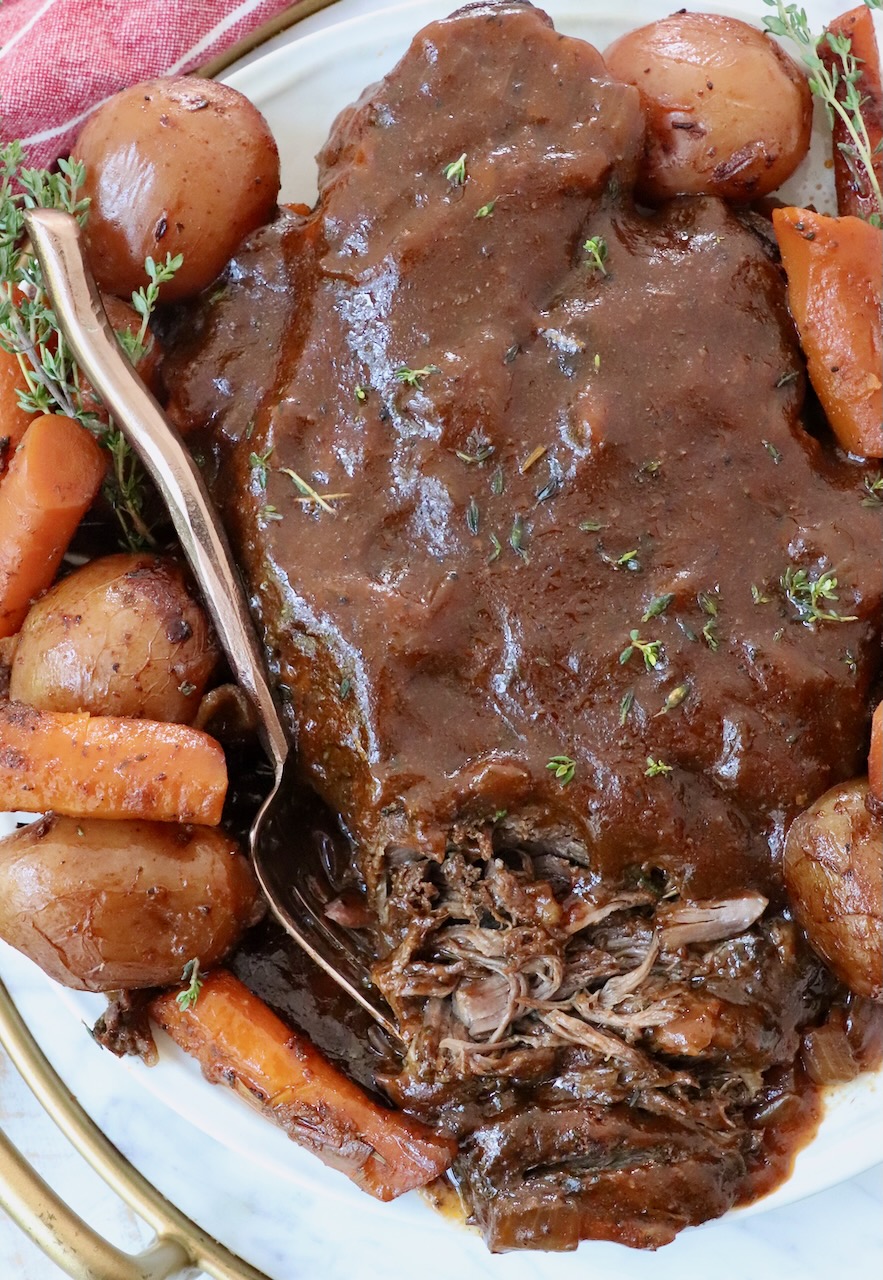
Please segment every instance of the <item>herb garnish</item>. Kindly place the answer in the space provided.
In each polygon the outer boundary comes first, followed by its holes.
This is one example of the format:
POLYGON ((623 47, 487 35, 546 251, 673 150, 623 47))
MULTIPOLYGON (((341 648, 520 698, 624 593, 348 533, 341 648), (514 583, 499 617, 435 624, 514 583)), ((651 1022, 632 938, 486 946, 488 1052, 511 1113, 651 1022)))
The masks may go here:
POLYGON ((492 563, 498 559, 502 552, 502 544, 496 534, 492 533, 489 535, 493 550, 490 556, 489 555, 488 563, 492 563))
POLYGON ((558 755, 553 757, 547 762, 546 767, 563 786, 567 786, 575 777, 576 761, 565 755, 558 755))
POLYGON ((416 388, 420 388, 424 379, 435 373, 441 372, 438 367, 433 365, 429 365, 419 369, 412 369, 406 366, 402 366, 395 371, 395 378, 401 383, 416 388))
POLYGON ((268 504, 262 507, 259 512, 259 519, 264 523, 281 521, 283 516, 274 505, 268 504))
POLYGON ((855 674, 857 670, 857 662, 855 656, 851 650, 847 649, 843 655, 842 660, 847 667, 851 674, 855 674))
POLYGON ((596 532, 601 530, 604 526, 598 521, 591 518, 580 523, 579 526, 580 531, 587 532, 596 532))
POLYGON ((522 474, 526 474, 544 455, 547 451, 547 445, 537 445, 520 465, 519 469, 522 474))
MULTIPOLYGON (((26 413, 62 412, 92 432, 109 454, 112 462, 104 493, 120 524, 125 542, 132 549, 155 545, 152 531, 142 514, 148 484, 140 463, 111 419, 97 410, 97 397, 86 381, 60 328, 49 302, 40 265, 27 242, 24 226, 24 212, 37 208, 58 208, 72 215, 83 225, 87 218, 89 201, 81 195, 86 173, 81 161, 61 159, 56 172, 25 168, 21 142, 13 141, 0 148, 0 345, 17 357, 24 383, 18 394, 19 404, 26 413)), ((141 358, 149 348, 148 327, 162 284, 171 279, 181 264, 180 258, 167 257, 161 265, 147 258, 148 286, 133 293, 131 303, 143 321, 137 333, 117 335, 129 358, 141 358)))
POLYGON ((668 775, 673 772, 673 767, 662 761, 647 755, 646 762, 645 776, 650 778, 668 775))
POLYGON ((772 458, 775 464, 781 463, 782 456, 781 452, 774 444, 769 441, 764 439, 762 443, 764 447, 768 452, 772 458))
POLYGON ((633 690, 629 690, 623 696, 620 703, 619 724, 624 726, 633 706, 635 694, 633 690))
POLYGON ((751 593, 753 601, 755 605, 763 605, 771 602, 771 597, 766 594, 764 588, 759 587, 753 583, 751 585, 751 593))
POLYGON ((603 237, 598 236, 587 239, 584 243, 583 250, 589 261, 590 269, 599 271, 602 275, 607 276, 608 272, 605 265, 608 258, 608 246, 606 241, 603 237))
POLYGON ((864 480, 864 487, 866 494, 862 501, 862 507, 873 508, 883 506, 883 473, 879 473, 875 476, 866 476, 864 480))
POLYGON ((266 489, 268 477, 268 465, 269 459, 273 452, 275 446, 270 446, 262 456, 252 451, 249 457, 249 464, 257 478, 259 484, 262 489, 266 489))
POLYGON ((512 527, 509 538, 510 545, 515 552, 527 563, 528 557, 523 545, 524 531, 524 523, 521 515, 517 514, 514 518, 512 527))
MULTIPOLYGON (((838 116, 851 141, 839 145, 853 172, 862 171, 867 187, 877 206, 877 212, 868 219, 879 226, 883 213, 883 194, 875 171, 874 160, 877 150, 872 146, 862 111, 863 101, 860 90, 861 62, 854 54, 848 37, 830 32, 825 33, 824 40, 838 61, 829 70, 819 52, 820 41, 810 30, 806 11, 794 3, 785 5, 781 0, 763 0, 767 6, 776 10, 776 16, 764 19, 764 28, 775 35, 789 39, 799 48, 802 59, 809 70, 809 86, 811 91, 824 105, 832 128, 838 116), (842 102, 837 92, 843 88, 842 102)), ((864 0, 869 8, 881 9, 880 0, 864 0)))
MULTIPOLYGON (((315 503, 323 510, 334 515, 334 508, 330 506, 329 501, 321 495, 297 473, 289 468, 279 468, 280 472, 288 476, 292 481, 302 497, 310 502, 315 503)), ((349 495, 333 494, 328 497, 337 498, 349 495)))
POLYGON ((637 629, 632 629, 629 634, 630 643, 621 653, 619 657, 620 664, 627 664, 636 650, 642 654, 647 671, 652 671, 658 666, 662 655, 662 645, 660 641, 643 641, 637 629))
POLYGON ((504 476, 502 467, 498 466, 494 472, 491 481, 491 490, 494 495, 498 496, 502 494, 504 490, 504 476))
POLYGON ((456 187, 465 184, 467 174, 466 170, 467 160, 467 153, 463 153, 457 160, 451 162, 444 166, 443 170, 443 174, 447 181, 456 187))
POLYGON ((653 598, 642 616, 641 621, 645 623, 656 617, 664 614, 675 598, 673 593, 665 593, 653 598))
POLYGON ((480 519, 479 509, 474 497, 470 497, 466 515, 466 521, 469 531, 473 536, 477 536, 479 531, 480 519))
POLYGON ((167 254, 164 263, 157 264, 153 258, 148 256, 145 261, 145 267, 150 283, 131 294, 131 302, 134 309, 141 318, 141 324, 137 333, 133 334, 126 330, 119 332, 117 338, 133 364, 137 364, 147 353, 152 345, 152 339, 148 339, 148 328, 150 319, 158 303, 161 286, 171 281, 183 264, 183 255, 179 254, 174 256, 167 254))
POLYGON ((176 1002, 180 1008, 185 1011, 191 1008, 197 1003, 203 984, 203 979, 200 974, 200 965, 197 957, 187 962, 182 973, 181 982, 187 984, 185 988, 176 995, 176 1002))
POLYGON ((368 397, 368 393, 365 387, 361 384, 357 384, 354 389, 354 395, 356 400, 360 403, 365 403, 368 397))
POLYGON ((673 688, 668 694, 660 711, 655 714, 658 716, 664 715, 676 708, 685 700, 690 691, 690 685, 687 681, 673 688))
POLYGON ((818 622, 840 623, 858 621, 857 615, 842 615, 833 610, 822 607, 822 602, 838 600, 838 577, 829 571, 821 571, 812 578, 805 569, 795 569, 791 565, 781 577, 780 584, 788 601, 794 608, 800 621, 811 627, 818 622))
POLYGON ((455 450, 455 456, 468 465, 480 465, 489 459, 495 452, 494 446, 490 442, 481 432, 471 431, 467 437, 464 450, 455 450))
POLYGON ((475 215, 475 219, 485 219, 492 216, 497 202, 495 198, 479 208, 475 215))

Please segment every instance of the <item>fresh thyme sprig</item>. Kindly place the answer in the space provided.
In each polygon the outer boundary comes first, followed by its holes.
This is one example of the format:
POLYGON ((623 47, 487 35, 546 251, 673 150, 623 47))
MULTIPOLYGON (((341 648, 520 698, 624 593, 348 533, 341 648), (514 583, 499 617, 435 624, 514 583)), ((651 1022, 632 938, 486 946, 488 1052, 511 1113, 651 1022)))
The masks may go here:
POLYGON ((200 965, 197 957, 187 962, 182 973, 181 982, 188 985, 176 995, 176 1001, 180 1008, 185 1011, 193 1007, 197 1002, 203 986, 203 979, 200 973, 200 965))
POLYGON ((157 306, 162 285, 171 281, 183 264, 183 255, 179 254, 174 256, 167 254, 164 262, 159 264, 149 255, 145 261, 145 268, 149 281, 148 286, 133 292, 131 296, 132 306, 141 319, 141 325, 135 334, 127 330, 118 333, 118 339, 132 363, 136 364, 147 354, 152 344, 149 338, 149 321, 157 306))
MULTIPOLYGON (((24 219, 26 211, 37 208, 58 208, 85 223, 90 202, 81 194, 85 179, 85 168, 79 161, 60 159, 57 172, 26 168, 21 144, 15 140, 0 148, 0 344, 18 359, 22 380, 17 399, 25 413, 62 412, 90 430, 109 453, 112 465, 105 487, 106 499, 119 520, 125 543, 133 548, 154 545, 155 540, 143 514, 147 484, 140 464, 112 419, 100 411, 98 399, 79 368, 49 302, 40 265, 26 238, 24 219)), ((142 321, 136 334, 118 334, 122 347, 133 361, 141 358, 148 349, 149 320, 157 304, 161 285, 171 279, 181 264, 181 259, 168 257, 162 265, 147 259, 148 286, 133 295, 133 304, 142 321)))
POLYGON ((609 252, 607 242, 603 237, 595 236, 586 240, 583 245, 583 251, 592 270, 596 270, 606 277, 608 273, 606 266, 609 252))
POLYGON ((443 174, 447 181, 455 186, 461 186, 466 183, 467 171, 467 153, 462 153, 457 159, 447 164, 443 168, 443 174))
POLYGON ((846 616, 823 606, 825 602, 838 601, 838 577, 829 571, 820 571, 814 578, 804 569, 796 569, 791 565, 781 577, 780 583, 786 598, 796 611, 799 620, 810 627, 819 622, 843 623, 857 621, 857 615, 846 616))
POLYGON ((422 385, 423 380, 433 374, 440 372, 437 366, 430 365, 419 369, 412 369, 406 366, 399 367, 395 372, 396 379, 402 384, 419 389, 422 385))
POLYGON ((638 651, 642 654, 647 672, 657 668, 661 660, 662 652, 662 645, 660 641, 648 641, 642 640, 638 631, 634 629, 630 631, 629 643, 619 656, 619 662, 623 665, 629 662, 634 652, 638 651))
POLYGON ((655 759, 651 756, 647 756, 645 774, 648 778, 670 775, 673 771, 673 767, 660 759, 655 759))
MULTIPOLYGON (((874 166, 874 159, 880 149, 872 146, 862 111, 864 103, 860 90, 861 62, 852 51, 851 42, 847 36, 826 32, 823 39, 836 58, 829 70, 819 52, 820 39, 811 32, 805 9, 793 3, 785 4, 780 0, 763 0, 767 7, 776 9, 776 16, 764 18, 764 28, 770 33, 790 40, 798 47, 802 60, 809 70, 809 86, 812 93, 824 104, 831 127, 839 117, 849 138, 849 142, 838 144, 856 176, 860 171, 877 206, 877 212, 869 219, 879 226, 883 217, 883 196, 874 166)), ((882 8, 880 0, 864 0, 868 8, 882 8)))

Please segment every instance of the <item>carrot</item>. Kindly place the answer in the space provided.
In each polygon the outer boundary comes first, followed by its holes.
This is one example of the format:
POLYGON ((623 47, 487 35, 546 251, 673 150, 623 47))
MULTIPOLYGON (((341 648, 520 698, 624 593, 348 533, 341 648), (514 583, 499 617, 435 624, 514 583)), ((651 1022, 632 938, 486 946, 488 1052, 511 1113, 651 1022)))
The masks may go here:
POLYGON ((807 360, 810 379, 841 446, 855 456, 883 457, 883 402, 881 322, 883 303, 883 230, 855 217, 830 218, 795 207, 773 210, 774 225, 788 281, 788 299, 807 360))
POLYGON ((869 789, 876 798, 883 800, 883 701, 877 705, 872 718, 871 737, 868 761, 869 789))
POLYGON ((6 470, 14 453, 34 415, 27 413, 18 406, 18 391, 25 389, 25 382, 17 357, 0 346, 0 473, 6 470))
POLYGON ((13 634, 20 628, 32 599, 49 587, 78 524, 98 493, 106 470, 105 456, 90 433, 73 420, 61 415, 40 415, 30 423, 0 487, 0 637, 13 634))
POLYGON ((0 811, 43 812, 49 810, 70 817, 126 818, 216 826, 220 821, 227 783, 225 758, 220 745, 207 735, 188 726, 117 717, 91 716, 87 713, 42 712, 19 703, 0 703, 0 811))
POLYGON ((188 1053, 196 1057, 210 1082, 229 1084, 286 1131, 291 1138, 352 1179, 363 1190, 384 1202, 438 1178, 450 1164, 456 1151, 456 1141, 437 1134, 409 1115, 386 1109, 329 1063, 305 1037, 290 1028, 228 971, 217 970, 206 977, 195 1004, 183 1009, 173 991, 154 998, 149 1010, 156 1022, 188 1053))
MULTIPOLYGON (((879 185, 883 186, 883 104, 880 57, 871 10, 864 4, 834 19, 829 25, 818 47, 819 55, 830 71, 836 70, 842 74, 842 62, 830 45, 826 35, 845 38, 850 41, 852 54, 859 60, 859 72, 856 87, 862 100, 861 112, 869 138, 873 167, 879 185)), ((834 165, 838 210, 840 214, 868 218, 874 214, 883 214, 862 167, 857 166, 853 158, 853 145, 845 124, 839 116, 835 116, 833 129, 834 165)), ((841 78, 837 97, 843 100, 847 86, 841 78)))

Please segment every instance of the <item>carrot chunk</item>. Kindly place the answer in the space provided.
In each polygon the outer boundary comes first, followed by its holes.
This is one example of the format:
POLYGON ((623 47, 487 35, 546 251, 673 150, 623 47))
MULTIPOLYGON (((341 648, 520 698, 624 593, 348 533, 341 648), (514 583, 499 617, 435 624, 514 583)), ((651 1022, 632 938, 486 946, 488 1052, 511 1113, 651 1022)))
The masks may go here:
MULTIPOLYGON (((850 40, 852 53, 858 61, 857 90, 862 102, 861 113, 869 139, 873 168, 879 185, 883 185, 883 92, 881 88, 881 64, 872 15, 868 7, 863 4, 832 20, 818 48, 818 53, 829 69, 842 73, 841 61, 828 42, 827 33, 850 40)), ((844 121, 836 115, 833 126, 834 166, 838 210, 840 214, 865 218, 882 214, 862 166, 855 161, 853 143, 844 121)), ((841 78, 837 95, 842 101, 848 89, 845 81, 841 78)))
POLYGON ((220 822, 227 784, 226 762, 220 745, 206 734, 184 725, 77 713, 41 712, 20 703, 0 703, 0 811, 54 812, 71 817, 126 818, 214 826, 220 822))
POLYGON ((14 453, 34 415, 26 413, 18 404, 18 391, 25 388, 25 381, 17 357, 0 346, 0 444, 3 448, 0 452, 0 473, 6 470, 14 453))
POLYGON ((62 415, 43 415, 30 422, 0 487, 0 636, 9 636, 19 629, 33 598, 49 587, 79 523, 97 495, 106 471, 106 458, 90 433, 73 420, 62 415))
POLYGON ((868 764, 869 786, 871 792, 878 800, 883 800, 883 701, 877 705, 872 718, 871 737, 868 764))
POLYGON ((810 379, 841 446, 853 455, 878 458, 883 456, 883 402, 881 320, 883 304, 883 231, 856 217, 830 218, 795 207, 773 210, 774 225, 788 281, 788 299, 807 360, 810 379))
POLYGON ((210 1082, 229 1084, 285 1130, 291 1138, 352 1179, 363 1190, 385 1202, 433 1180, 448 1168, 456 1151, 456 1141, 438 1134, 405 1113, 387 1110, 329 1063, 307 1039, 291 1029, 227 970, 217 970, 206 977, 196 1003, 182 1009, 174 992, 163 993, 150 1004, 151 1015, 179 1046, 197 1059, 210 1082))

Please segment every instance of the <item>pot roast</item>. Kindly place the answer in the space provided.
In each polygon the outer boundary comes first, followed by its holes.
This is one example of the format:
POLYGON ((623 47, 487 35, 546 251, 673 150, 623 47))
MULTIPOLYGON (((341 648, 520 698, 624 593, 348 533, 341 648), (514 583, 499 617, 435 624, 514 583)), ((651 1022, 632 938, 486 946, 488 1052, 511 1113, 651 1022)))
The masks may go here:
POLYGON ((789 821, 828 786, 861 771, 871 689, 879 667, 881 582, 876 515, 861 504, 862 468, 836 452, 806 414, 804 370, 779 268, 760 219, 708 198, 681 198, 651 214, 631 199, 644 134, 636 90, 610 80, 591 46, 557 34, 539 9, 508 2, 475 4, 422 31, 394 71, 340 116, 319 159, 319 201, 311 212, 291 210, 246 242, 218 288, 182 318, 167 375, 175 415, 206 454, 295 738, 304 781, 339 815, 362 891, 329 908, 372 939, 376 980, 400 1021, 407 1053, 374 1082, 398 1104, 460 1137, 455 1185, 492 1248, 571 1248, 586 1237, 651 1247, 755 1193, 816 1111, 798 1064, 801 1035, 839 994, 784 909, 780 854, 789 821), (815 626, 793 584, 796 571, 837 573, 836 618, 815 626))

